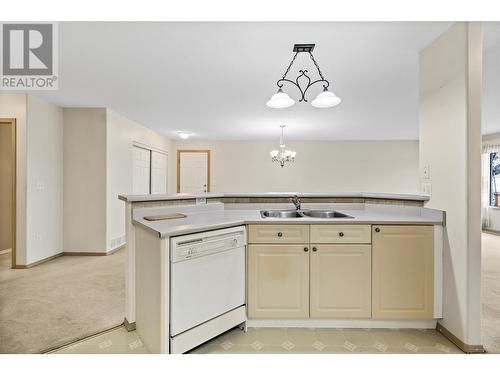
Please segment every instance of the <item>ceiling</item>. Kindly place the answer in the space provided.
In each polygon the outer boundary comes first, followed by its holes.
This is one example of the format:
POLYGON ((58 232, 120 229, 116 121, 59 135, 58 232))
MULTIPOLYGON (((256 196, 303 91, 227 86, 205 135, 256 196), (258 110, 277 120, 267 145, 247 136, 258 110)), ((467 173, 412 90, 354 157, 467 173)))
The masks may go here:
MULTIPOLYGON (((60 54, 59 91, 36 94, 63 106, 90 106, 107 107, 174 139, 180 129, 192 132, 195 139, 274 139, 279 136, 279 124, 287 124, 286 135, 289 139, 315 140, 334 139, 418 139, 418 52, 447 28, 451 23, 412 22, 376 23, 325 22, 302 23, 279 22, 265 23, 199 23, 106 22, 98 23, 64 22, 59 24, 60 54), (343 101, 338 107, 320 110, 302 102, 288 109, 277 110, 266 107, 265 103, 276 90, 276 80, 280 78, 291 59, 293 43, 316 43, 314 54, 331 88, 343 101)), ((299 69, 305 68, 314 71, 312 63, 306 54, 299 54, 290 75, 295 78, 299 69)), ((296 87, 284 88, 294 99, 298 99, 296 87)), ((317 85, 312 98, 321 90, 317 85)))

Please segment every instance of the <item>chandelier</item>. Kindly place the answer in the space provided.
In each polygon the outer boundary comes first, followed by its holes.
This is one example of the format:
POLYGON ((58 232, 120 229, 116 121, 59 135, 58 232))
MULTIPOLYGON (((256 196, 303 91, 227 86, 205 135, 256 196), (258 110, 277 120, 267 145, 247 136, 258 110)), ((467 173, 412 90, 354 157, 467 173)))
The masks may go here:
POLYGON ((318 83, 323 84, 323 91, 311 102, 312 106, 319 108, 327 108, 335 106, 341 102, 341 98, 337 97, 333 92, 328 91, 329 83, 324 77, 312 53, 312 52, 316 44, 295 44, 293 50, 295 54, 292 59, 282 78, 277 81, 278 90, 277 93, 272 96, 270 100, 266 103, 268 107, 275 108, 285 108, 293 106, 295 102, 290 96, 283 91, 283 87, 285 83, 293 84, 300 92, 300 97, 299 102, 307 102, 306 94, 310 87, 318 83), (294 81, 287 78, 287 75, 300 52, 308 53, 316 68, 320 78, 312 81, 310 76, 308 74, 308 70, 299 70, 299 74, 294 81))
POLYGON ((285 163, 288 162, 293 162, 295 158, 296 153, 295 151, 287 150, 285 148, 286 146, 284 142, 284 137, 283 132, 286 125, 280 125, 281 129, 281 134, 280 141, 279 150, 274 150, 270 152, 272 162, 277 162, 282 167, 284 167, 285 163))

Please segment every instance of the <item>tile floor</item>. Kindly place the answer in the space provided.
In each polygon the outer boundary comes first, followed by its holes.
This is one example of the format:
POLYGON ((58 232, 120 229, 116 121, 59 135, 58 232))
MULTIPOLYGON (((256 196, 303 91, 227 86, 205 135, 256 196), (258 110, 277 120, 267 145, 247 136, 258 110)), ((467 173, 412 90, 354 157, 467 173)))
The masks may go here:
MULTIPOLYGON (((236 353, 244 354, 257 353, 374 353, 434 354, 463 353, 436 330, 402 329, 398 330, 384 329, 322 329, 296 328, 249 328, 247 333, 235 328, 190 351, 194 354, 213 354, 236 353)), ((122 327, 104 333, 51 352, 59 354, 142 354, 149 353, 138 336, 136 331, 128 332, 122 327)))

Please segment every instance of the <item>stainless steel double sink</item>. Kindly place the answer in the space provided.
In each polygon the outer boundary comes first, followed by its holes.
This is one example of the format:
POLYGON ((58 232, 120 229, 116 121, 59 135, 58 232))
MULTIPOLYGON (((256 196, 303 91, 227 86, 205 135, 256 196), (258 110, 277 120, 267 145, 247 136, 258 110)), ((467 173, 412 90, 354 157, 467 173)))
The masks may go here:
POLYGON ((262 218, 302 218, 306 217, 315 218, 323 218, 327 219, 338 218, 353 218, 353 217, 338 211, 330 210, 312 210, 305 209, 307 210, 264 210, 260 211, 262 218))

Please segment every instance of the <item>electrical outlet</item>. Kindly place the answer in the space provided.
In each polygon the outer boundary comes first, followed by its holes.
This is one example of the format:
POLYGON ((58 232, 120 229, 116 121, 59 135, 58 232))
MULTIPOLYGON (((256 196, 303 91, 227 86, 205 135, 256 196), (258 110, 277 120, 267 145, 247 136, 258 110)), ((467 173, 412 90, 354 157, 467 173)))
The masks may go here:
POLYGON ((42 237, 40 233, 35 233, 34 238, 36 238, 34 239, 38 241, 42 239, 42 237))
POLYGON ((208 203, 207 202, 206 198, 196 198, 196 205, 200 205, 208 203))
POLYGON ((421 184, 421 193, 422 195, 431 196, 432 194, 432 184, 427 182, 421 184))
POLYGON ((45 183, 42 181, 37 181, 36 184, 36 189, 39 190, 44 190, 45 188, 45 183))

